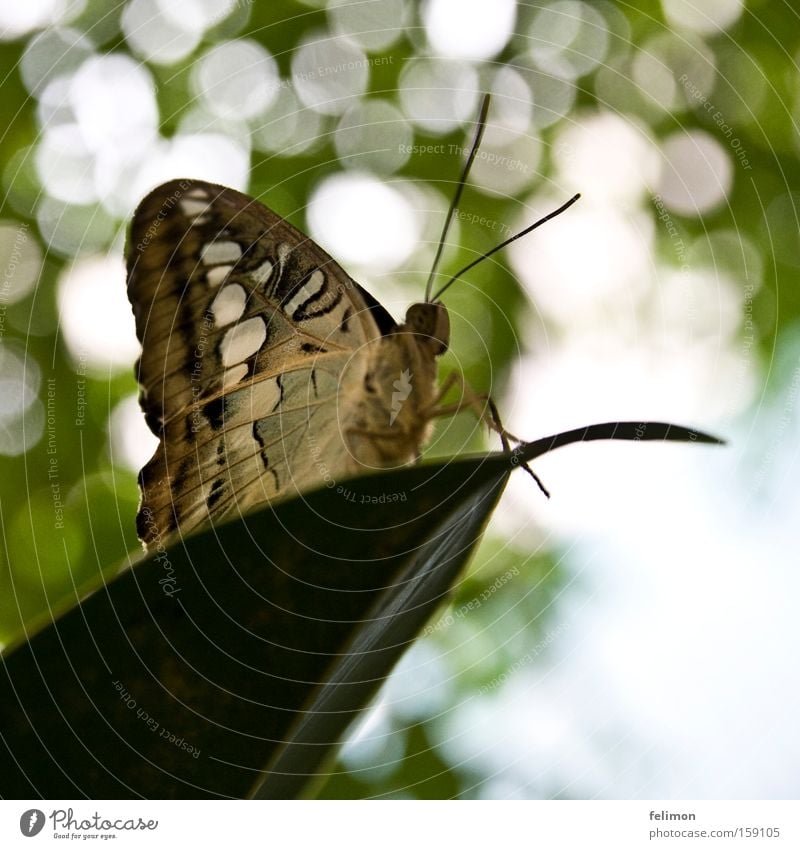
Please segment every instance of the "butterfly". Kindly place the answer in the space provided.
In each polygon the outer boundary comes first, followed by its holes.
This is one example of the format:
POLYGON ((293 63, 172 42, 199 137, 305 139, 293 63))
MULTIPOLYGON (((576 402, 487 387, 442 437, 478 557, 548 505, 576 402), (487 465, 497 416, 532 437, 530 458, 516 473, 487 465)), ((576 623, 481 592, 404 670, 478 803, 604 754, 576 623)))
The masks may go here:
MULTIPOLYGON (((318 486, 335 486, 339 480, 371 470, 392 468, 417 460, 431 435, 434 420, 469 406, 500 435, 505 449, 516 438, 506 432, 489 397, 475 394, 456 373, 437 384, 437 360, 448 348, 450 331, 447 309, 438 297, 459 275, 431 295, 432 269, 424 301, 410 305, 403 322, 398 325, 384 307, 338 265, 321 247, 259 201, 233 189, 194 179, 166 182, 146 196, 133 215, 127 251, 127 288, 143 350, 137 365, 141 404, 149 427, 159 439, 158 449, 139 474, 141 497, 136 529, 148 549, 206 524, 318 486), (455 383, 461 386, 461 399, 453 405, 442 402, 455 383)), ((446 220, 434 265, 438 263, 445 237, 485 126, 489 98, 484 98, 474 140, 446 220)), ((548 220, 574 202, 576 198, 482 256, 481 260, 548 220)))
POLYGON ((256 200, 235 190, 197 180, 175 180, 155 188, 140 204, 133 218, 128 256, 128 291, 143 352, 137 365, 141 402, 149 427, 160 439, 156 453, 140 472, 141 504, 136 526, 145 544, 258 504, 367 470, 405 464, 415 459, 430 436, 432 420, 441 414, 436 361, 449 345, 449 315, 441 302, 412 304, 401 325, 314 242, 256 200))

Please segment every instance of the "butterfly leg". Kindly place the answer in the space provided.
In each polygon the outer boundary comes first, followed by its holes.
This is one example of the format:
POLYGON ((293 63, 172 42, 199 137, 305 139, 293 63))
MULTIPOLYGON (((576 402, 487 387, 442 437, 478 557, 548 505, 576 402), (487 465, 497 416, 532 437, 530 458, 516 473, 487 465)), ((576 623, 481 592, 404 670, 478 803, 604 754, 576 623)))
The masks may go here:
POLYGON ((520 445, 525 442, 507 431, 501 421, 496 405, 489 394, 476 393, 458 372, 450 372, 443 382, 435 398, 426 410, 422 411, 425 416, 430 419, 457 414, 464 409, 472 409, 479 421, 484 422, 500 436, 502 446, 504 451, 512 453, 512 462, 522 467, 533 479, 544 495, 549 498, 550 494, 539 478, 526 461, 519 461, 515 452, 511 452, 511 444, 520 445), (460 387, 461 395, 460 400, 451 404, 443 405, 442 401, 449 391, 456 385, 460 387))
POLYGON ((471 409, 480 421, 486 423, 488 427, 500 436, 504 450, 509 450, 511 443, 519 444, 524 441, 507 431, 502 424, 495 404, 489 395, 476 393, 464 379, 462 375, 454 371, 449 373, 441 385, 436 395, 429 405, 420 413, 430 419, 454 415, 465 409, 471 409), (458 386, 461 396, 459 401, 444 405, 442 401, 454 386, 458 386))

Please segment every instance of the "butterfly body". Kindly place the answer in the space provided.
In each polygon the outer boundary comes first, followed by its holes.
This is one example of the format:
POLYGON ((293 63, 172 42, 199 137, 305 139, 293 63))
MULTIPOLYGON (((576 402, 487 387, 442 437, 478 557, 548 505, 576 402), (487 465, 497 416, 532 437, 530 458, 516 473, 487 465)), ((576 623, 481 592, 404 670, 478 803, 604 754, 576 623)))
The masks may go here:
POLYGON ((416 460, 430 435, 432 419, 438 414, 437 357, 448 348, 449 328, 446 309, 438 302, 411 305, 404 322, 398 325, 378 302, 350 278, 321 248, 259 202, 237 191, 196 180, 176 180, 158 187, 144 199, 134 215, 128 248, 128 289, 143 350, 138 366, 141 403, 151 430, 160 438, 156 453, 140 473, 141 503, 136 527, 149 548, 211 521, 369 470, 394 467, 416 460))
POLYGON ((404 464, 419 458, 420 449, 429 441, 437 402, 437 357, 447 349, 438 337, 431 336, 414 321, 415 311, 419 310, 447 317, 446 310, 439 304, 415 304, 409 311, 411 317, 393 331, 372 343, 366 357, 367 367, 361 390, 353 396, 357 403, 342 412, 348 446, 360 467, 385 468, 404 464))

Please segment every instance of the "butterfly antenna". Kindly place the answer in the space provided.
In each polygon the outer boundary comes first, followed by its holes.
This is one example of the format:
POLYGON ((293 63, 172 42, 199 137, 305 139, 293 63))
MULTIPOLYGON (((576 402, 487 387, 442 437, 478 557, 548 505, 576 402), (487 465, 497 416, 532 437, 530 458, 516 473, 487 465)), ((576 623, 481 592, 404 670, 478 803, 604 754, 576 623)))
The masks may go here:
POLYGON ((465 164, 459 179, 455 193, 451 201, 446 217, 426 286, 425 295, 425 302, 431 302, 430 293, 432 289, 434 277, 442 255, 447 235, 470 171, 477 154, 482 139, 486 124, 486 120, 490 102, 490 96, 487 92, 483 97, 477 121, 476 133, 465 164))
POLYGON ((441 296, 457 279, 480 263, 518 239, 524 236, 565 211, 581 197, 579 192, 557 209, 548 214, 480 256, 452 276, 445 285, 441 287, 431 300, 437 301, 441 296))

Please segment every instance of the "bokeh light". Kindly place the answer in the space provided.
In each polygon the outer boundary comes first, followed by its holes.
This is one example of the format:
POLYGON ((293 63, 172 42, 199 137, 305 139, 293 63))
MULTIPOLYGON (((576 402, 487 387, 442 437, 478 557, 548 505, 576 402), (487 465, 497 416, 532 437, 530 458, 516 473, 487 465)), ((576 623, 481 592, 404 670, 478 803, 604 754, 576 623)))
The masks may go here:
POLYGON ((568 190, 582 192, 590 204, 607 203, 618 208, 622 204, 629 207, 638 204, 645 193, 657 186, 660 174, 660 158, 658 149, 645 127, 607 111, 594 114, 585 114, 577 121, 561 128, 553 146, 552 157, 558 171, 559 180, 568 190))
POLYGON ((89 58, 75 74, 70 84, 69 99, 79 132, 87 149, 97 156, 108 150, 122 151, 127 156, 135 156, 148 148, 157 135, 158 117, 154 83, 149 71, 127 56, 113 54, 89 58))
POLYGON ((533 95, 524 77, 513 68, 504 66, 497 69, 492 79, 489 91, 491 99, 484 139, 487 144, 503 145, 514 141, 531 129, 533 114, 533 95))
POLYGON ((117 223, 104 207, 98 204, 79 205, 46 196, 41 198, 36 208, 36 220, 41 236, 46 243, 51 254, 60 254, 66 257, 95 252, 110 245, 113 238, 117 231, 117 223))
POLYGON ((425 6, 423 18, 430 44, 435 54, 455 59, 478 60, 488 59, 501 51, 508 41, 513 31, 516 19, 516 3, 512 0, 496 0, 492 5, 492 12, 487 16, 485 4, 478 0, 430 0, 425 6))
POLYGON ((338 157, 344 166, 353 169, 364 169, 380 173, 391 173, 402 167, 410 158, 413 141, 413 134, 401 111, 389 102, 381 100, 368 100, 355 105, 346 111, 339 123, 334 136, 334 142, 338 157))
POLYGON ((415 59, 405 64, 400 76, 400 100, 405 113, 414 124, 426 132, 437 135, 443 135, 453 130, 474 114, 478 96, 478 77, 472 65, 457 60, 415 59))
POLYGON ((158 445, 158 440, 148 428, 142 415, 137 395, 131 395, 122 399, 112 411, 108 421, 111 461, 135 474, 150 460, 158 445))
POLYGON ((348 38, 367 50, 376 51, 386 50, 403 37, 405 26, 411 16, 411 7, 403 0, 373 0, 367 3, 355 3, 350 0, 328 0, 328 18, 334 33, 348 38))
MULTIPOLYGON (((638 301, 647 287, 651 269, 651 257, 654 229, 650 218, 642 213, 624 213, 585 197, 563 217, 549 223, 547 231, 515 243, 510 252, 514 268, 537 310, 566 328, 578 328, 585 322, 593 322, 607 309, 603 306, 614 303, 617 309, 627 311, 638 301)), ((557 202, 551 197, 546 201, 538 200, 526 217, 527 224, 552 210, 567 198, 559 198, 557 202)))
POLYGON ((157 4, 166 19, 171 21, 177 26, 190 32, 203 33, 207 30, 223 22, 234 10, 238 4, 236 0, 157 0, 157 4))
POLYGON ((88 256, 77 261, 65 270, 59 281, 58 298, 63 337, 75 362, 82 363, 100 373, 132 368, 140 349, 136 336, 133 317, 126 295, 124 266, 119 255, 88 256))
POLYGON ((0 267, 3 275, 0 281, 0 304, 11 304, 24 298, 36 285, 42 266, 42 253, 37 241, 30 232, 28 225, 0 219, 0 267))
POLYGON ((150 149, 133 174, 124 170, 124 162, 120 163, 122 171, 112 171, 112 178, 117 177, 118 183, 110 182, 103 196, 104 204, 111 210, 122 216, 128 216, 146 193, 158 185, 176 177, 201 179, 243 190, 248 186, 249 151, 238 141, 226 134, 209 132, 179 134, 168 140, 162 138, 150 149))
POLYGON ((660 193, 667 207, 682 215, 698 215, 714 208, 726 199, 732 186, 733 170, 729 154, 715 138, 703 131, 693 131, 688 133, 680 132, 671 135, 664 141, 663 150, 665 161, 662 171, 660 193))
POLYGON ((632 75, 643 96, 658 105, 662 110, 677 112, 703 98, 711 98, 714 89, 716 74, 714 53, 709 46, 690 33, 678 38, 674 33, 660 33, 649 40, 634 57, 631 66, 632 75))
POLYGON ((304 104, 326 115, 339 115, 346 109, 366 90, 369 77, 369 61, 361 48, 341 37, 333 37, 320 33, 307 39, 297 47, 292 56, 292 78, 297 95, 304 104))
POLYGON ((134 55, 144 60, 157 64, 170 65, 183 59, 193 52, 199 43, 201 35, 200 31, 184 28, 165 14, 158 0, 131 0, 125 6, 122 16, 121 25, 126 41, 134 55))
POLYGON ((316 187, 309 200, 307 219, 312 236, 342 262, 383 270, 397 267, 411 254, 420 238, 419 223, 411 205, 400 191, 376 178, 363 174, 341 174, 329 178, 316 187))
POLYGON ((317 147, 323 139, 322 127, 323 119, 319 112, 309 107, 303 107, 288 81, 284 80, 280 85, 278 96, 268 109, 252 121, 252 142, 257 149, 285 156, 296 156, 317 147))
POLYGON ((45 421, 44 406, 38 395, 41 382, 41 374, 38 364, 31 357, 9 345, 0 343, 0 454, 8 456, 16 456, 34 447, 42 436, 45 421))
POLYGON ((587 74, 603 61, 608 50, 609 38, 606 22, 601 12, 589 5, 578 0, 559 0, 537 9, 533 17, 528 36, 528 51, 538 67, 549 74, 569 79, 573 79, 587 74))
POLYGON ((577 91, 574 81, 540 70, 528 54, 521 54, 513 59, 510 65, 525 81, 532 96, 532 119, 534 126, 541 130, 555 124, 567 114, 575 102, 577 91))
POLYGON ((680 29, 689 29, 701 33, 714 35, 731 26, 738 20, 744 9, 744 0, 709 0, 701 4, 693 0, 662 0, 662 6, 665 16, 670 23, 680 29))
POLYGON ((5 3, 0 5, 0 40, 12 40, 41 27, 55 25, 59 23, 66 23, 81 13, 86 4, 86 0, 29 0, 29 2, 18 4, 5 3))
POLYGON ((217 44, 196 63, 194 79, 195 90, 212 113, 228 119, 249 119, 266 109, 274 99, 278 90, 278 77, 276 62, 263 47, 253 40, 241 39, 217 44))
POLYGON ((43 88, 49 83, 60 79, 66 82, 72 73, 78 69, 92 54, 93 46, 90 40, 83 32, 65 27, 46 30, 34 36, 26 46, 20 62, 20 72, 23 82, 30 93, 37 97, 41 96, 43 88))
POLYGON ((36 150, 36 163, 39 181, 48 187, 49 193, 54 197, 73 203, 87 203, 96 199, 93 170, 94 158, 77 124, 60 124, 46 130, 36 150))

